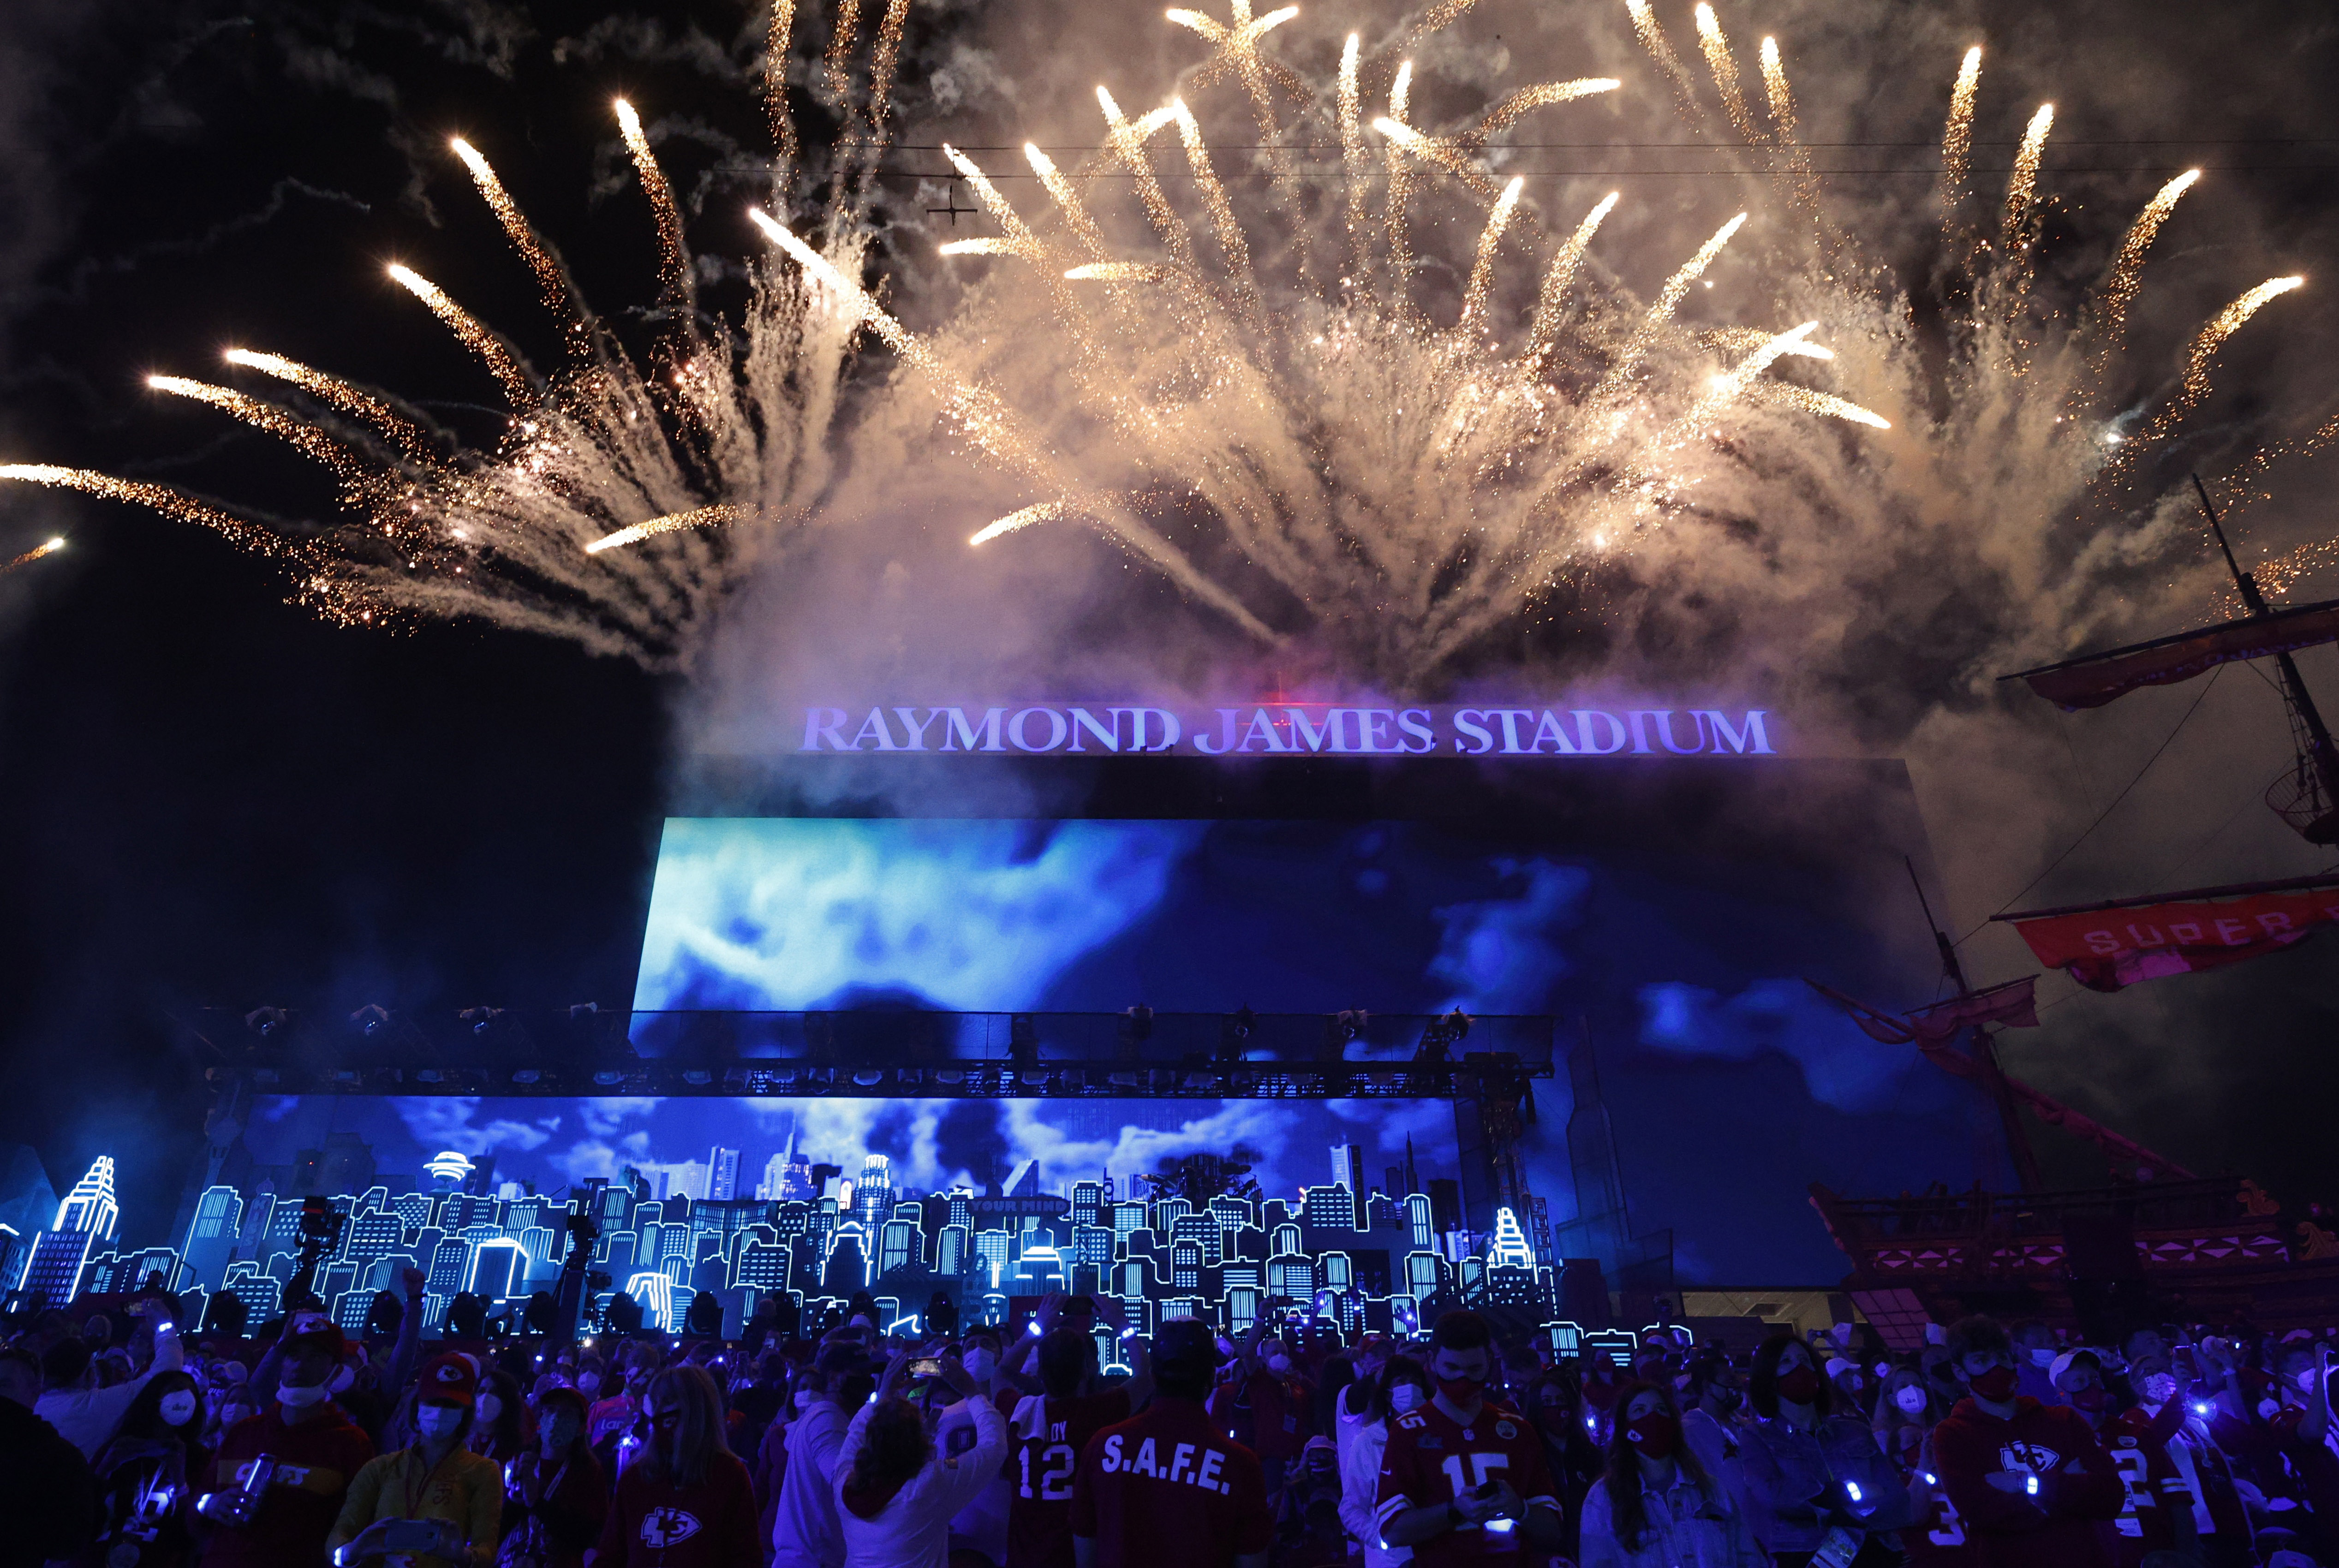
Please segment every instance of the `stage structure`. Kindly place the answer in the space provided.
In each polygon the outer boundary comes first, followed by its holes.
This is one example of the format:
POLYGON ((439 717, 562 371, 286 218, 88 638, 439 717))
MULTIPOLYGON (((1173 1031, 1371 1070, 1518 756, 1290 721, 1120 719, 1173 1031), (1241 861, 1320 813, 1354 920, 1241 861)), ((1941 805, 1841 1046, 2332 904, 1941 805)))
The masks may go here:
POLYGON ((110 1160, 91 1170, 14 1270, 23 1304, 119 1295, 150 1283, 180 1292, 190 1315, 221 1328, 264 1321, 307 1298, 360 1334, 409 1267, 426 1276, 425 1325, 451 1332, 587 1334, 627 1327, 731 1335, 768 1298, 799 1324, 826 1321, 866 1291, 889 1326, 914 1332, 940 1301, 957 1322, 1013 1326, 1053 1290, 1106 1297, 1143 1334, 1169 1317, 1197 1317, 1239 1333, 1266 1314, 1406 1334, 1444 1306, 1469 1304, 1573 1346, 1583 1330, 1559 1322, 1560 1281, 1545 1217, 1521 1188, 1512 1151, 1532 1081, 1552 1074, 1549 1018, 933 1014, 482 1015, 437 1044, 414 1021, 367 1011, 328 1027, 279 1009, 202 1019, 216 1099, 205 1177, 174 1246, 129 1249, 114 1245, 110 1160), (1318 1148, 1319 1179, 1272 1196, 1239 1156, 1190 1155, 1120 1177, 1044 1174, 1038 1160, 935 1191, 910 1188, 879 1152, 847 1167, 817 1161, 802 1131, 854 1106, 934 1108, 1002 1099, 1035 1101, 1279 1102, 1451 1108, 1463 1166, 1414 1159, 1367 1174, 1367 1150, 1354 1139, 1318 1148), (677 1189, 631 1167, 545 1193, 454 1149, 400 1174, 375 1169, 374 1148, 354 1130, 329 1132, 284 1168, 262 1168, 245 1135, 305 1118, 360 1127, 382 1107, 407 1127, 546 1129, 568 1115, 611 1131, 638 1107, 693 1099, 737 1122, 778 1109, 789 1131, 756 1181, 741 1149, 714 1145, 677 1189))

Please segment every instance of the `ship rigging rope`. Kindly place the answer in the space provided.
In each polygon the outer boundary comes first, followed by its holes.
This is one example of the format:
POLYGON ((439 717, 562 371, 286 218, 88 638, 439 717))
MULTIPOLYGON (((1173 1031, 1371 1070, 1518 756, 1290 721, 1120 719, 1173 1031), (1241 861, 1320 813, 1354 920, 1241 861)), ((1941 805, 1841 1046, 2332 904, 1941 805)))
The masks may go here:
POLYGON ((2071 843, 2029 883, 2003 903, 1999 910, 1956 940, 1960 946, 1998 916, 2008 912, 2064 863, 2114 812, 2166 752, 2216 685, 2227 666, 2220 663, 2211 673, 2207 682, 2166 737, 2118 794, 2071 843))

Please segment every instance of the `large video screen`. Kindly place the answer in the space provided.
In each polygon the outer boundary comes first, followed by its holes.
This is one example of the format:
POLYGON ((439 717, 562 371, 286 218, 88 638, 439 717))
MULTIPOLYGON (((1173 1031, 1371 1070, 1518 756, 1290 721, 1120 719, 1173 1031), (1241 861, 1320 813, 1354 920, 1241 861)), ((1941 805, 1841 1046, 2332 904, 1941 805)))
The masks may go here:
POLYGON ((1354 1147, 1374 1186, 1415 1147, 1421 1180, 1455 1176, 1452 1107, 1434 1100, 1332 1101, 658 1097, 520 1099, 311 1095, 258 1099, 242 1137, 254 1166, 289 1176, 305 1151, 342 1151, 349 1172, 327 1178, 335 1192, 388 1181, 423 1190, 433 1185, 429 1161, 450 1151, 471 1162, 461 1186, 508 1197, 563 1192, 590 1178, 639 1182, 653 1198, 819 1198, 808 1172, 824 1166, 855 1180, 873 1156, 883 1161, 894 1189, 923 1194, 966 1188, 978 1194, 1016 1188, 1061 1196, 1072 1183, 1111 1177, 1123 1191, 1169 1160, 1240 1149, 1263 1195, 1298 1200, 1301 1189, 1335 1180, 1332 1149, 1354 1147))
POLYGON ((1865 1195, 2003 1179, 1979 1097, 1906 1050, 1877 1045, 1802 982, 1809 975, 1887 1006, 1931 1001, 1937 978, 1902 857, 1926 858, 1922 833, 1900 769, 1780 764, 1755 776, 1622 770, 1519 791, 1449 766, 1433 789, 1340 793, 1325 816, 978 818, 799 816, 671 818, 665 827, 637 981, 637 1009, 840 1009, 875 1005, 983 1011, 1337 1011, 1553 1015, 1561 1070, 1539 1083, 1525 1149, 1561 1242, 1622 1272, 1670 1239, 1681 1284, 1811 1285, 1839 1279, 1848 1268, 1807 1202, 1810 1183, 1865 1195), (1605 1175, 1569 1148, 1575 1086, 1597 1083, 1574 1141, 1613 1144, 1605 1175))
MULTIPOLYGON (((1299 1300, 1350 1327, 1404 1328, 1421 1300, 1462 1282, 1460 1252, 1442 1238, 1460 1226, 1451 1106, 1436 1101, 1061 1100, 682 1098, 518 1099, 320 1096, 257 1098, 213 1184, 199 1195, 181 1252, 183 1289, 241 1303, 250 1322, 273 1316, 298 1270, 304 1195, 320 1195, 346 1217, 319 1258, 310 1287, 345 1329, 362 1331, 376 1300, 411 1267, 424 1273, 426 1323, 450 1322, 466 1294, 500 1316, 559 1286, 570 1203, 597 1219, 587 1307, 614 1326, 620 1294, 655 1327, 684 1333, 693 1308, 719 1313, 726 1334, 776 1292, 818 1318, 868 1291, 890 1328, 928 1315, 940 1295, 968 1322, 1000 1322, 1051 1290, 1111 1297, 1134 1327, 1149 1330, 1166 1314, 1198 1311, 1245 1326, 1272 1297, 1299 1300)), ((1504 1277, 1507 1290, 1547 1311, 1553 1280, 1524 1267, 1504 1277)), ((113 1253, 92 1262, 92 1273, 136 1272, 155 1259, 113 1253)))

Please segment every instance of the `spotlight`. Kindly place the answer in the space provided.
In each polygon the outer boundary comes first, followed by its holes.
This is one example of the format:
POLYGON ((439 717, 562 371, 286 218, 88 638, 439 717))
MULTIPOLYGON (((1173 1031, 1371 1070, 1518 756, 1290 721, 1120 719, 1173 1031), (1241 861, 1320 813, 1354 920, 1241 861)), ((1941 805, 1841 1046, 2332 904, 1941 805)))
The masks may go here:
POLYGON ((246 1015, 244 1023, 264 1041, 273 1043, 281 1040, 290 1031, 292 1020, 291 1015, 284 1009, 273 1006, 263 1006, 246 1015))
POLYGON ((379 1040, 387 1036, 391 1029, 390 1016, 387 1010, 378 1004, 366 1004, 350 1014, 350 1022, 359 1025, 364 1037, 370 1040, 379 1040))

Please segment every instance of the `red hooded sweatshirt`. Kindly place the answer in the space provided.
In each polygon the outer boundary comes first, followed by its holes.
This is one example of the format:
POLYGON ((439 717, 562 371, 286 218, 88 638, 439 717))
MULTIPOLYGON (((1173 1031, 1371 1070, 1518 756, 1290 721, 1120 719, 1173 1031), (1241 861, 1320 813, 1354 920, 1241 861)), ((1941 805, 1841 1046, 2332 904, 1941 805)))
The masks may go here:
POLYGON ((1980 1568, 2112 1568, 2102 1523, 2119 1516, 2125 1491, 2113 1462, 2080 1414, 2067 1406, 2049 1406, 2028 1395, 2018 1395, 2013 1417, 2002 1420, 1989 1414, 1971 1397, 1961 1400, 1933 1434, 1934 1452, 1941 1484, 1963 1522, 1971 1561, 1980 1568), (2038 1494, 2009 1493, 1990 1485, 1984 1477, 1998 1470, 2037 1474, 2038 1494))

